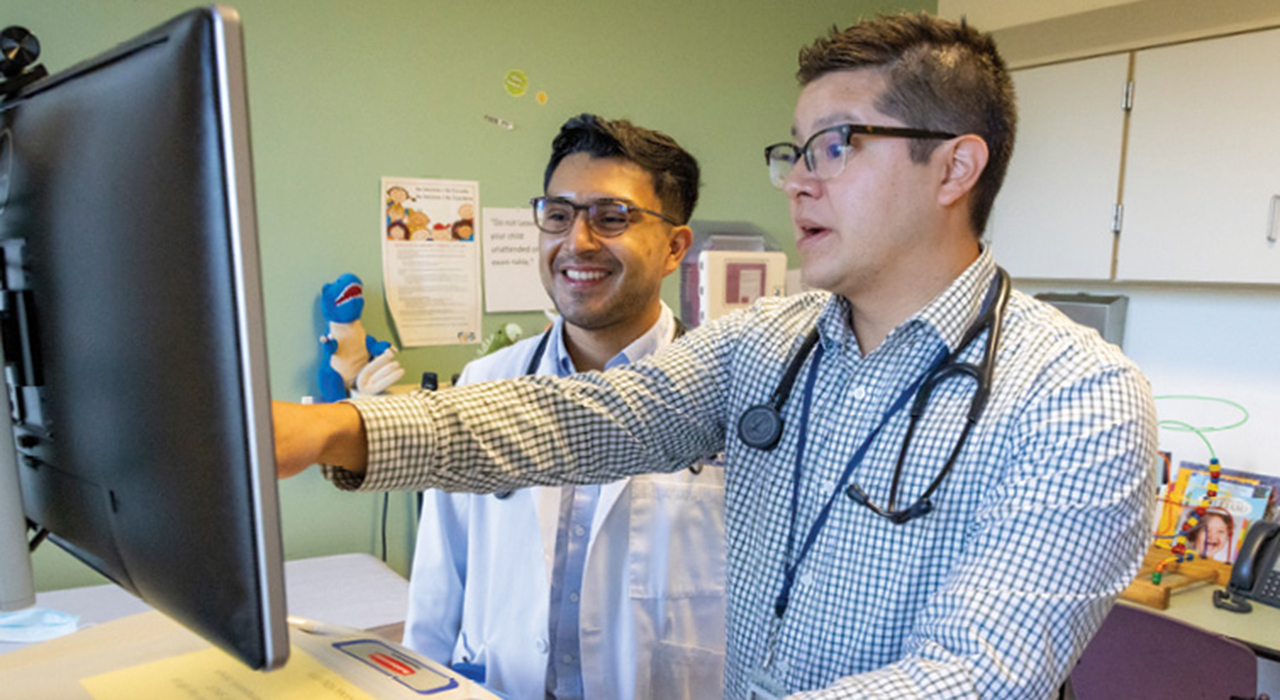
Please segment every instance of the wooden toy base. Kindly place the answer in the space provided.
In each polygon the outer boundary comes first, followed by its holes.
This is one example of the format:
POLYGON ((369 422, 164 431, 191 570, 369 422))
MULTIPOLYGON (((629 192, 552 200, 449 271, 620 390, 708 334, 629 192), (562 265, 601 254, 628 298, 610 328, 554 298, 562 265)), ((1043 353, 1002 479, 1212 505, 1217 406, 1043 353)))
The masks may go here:
POLYGON ((1195 585, 1225 585, 1230 578, 1231 565, 1220 562, 1196 559, 1167 567, 1160 584, 1152 584, 1152 575, 1159 563, 1172 556, 1169 550, 1152 546, 1148 551, 1143 565, 1134 581, 1121 594, 1122 599, 1163 610, 1168 608, 1170 596, 1187 587, 1195 585))

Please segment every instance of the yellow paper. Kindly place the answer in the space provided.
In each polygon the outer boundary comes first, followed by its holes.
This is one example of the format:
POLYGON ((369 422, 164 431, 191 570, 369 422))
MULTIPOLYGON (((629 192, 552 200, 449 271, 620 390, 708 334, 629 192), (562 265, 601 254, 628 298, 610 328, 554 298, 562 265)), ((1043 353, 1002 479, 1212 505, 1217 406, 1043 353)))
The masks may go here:
POLYGON ((95 700, 179 699, 184 700, 373 700, 369 695, 324 666, 297 646, 292 646, 285 668, 267 673, 253 671, 218 649, 196 652, 83 679, 81 683, 95 700))

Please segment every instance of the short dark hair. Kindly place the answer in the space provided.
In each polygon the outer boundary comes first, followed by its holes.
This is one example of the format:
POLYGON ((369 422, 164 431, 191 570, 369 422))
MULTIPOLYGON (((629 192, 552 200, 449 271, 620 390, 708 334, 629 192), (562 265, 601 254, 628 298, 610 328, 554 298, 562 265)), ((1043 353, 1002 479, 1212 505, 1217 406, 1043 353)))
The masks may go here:
MULTIPOLYGON (((802 86, 833 72, 869 68, 880 70, 888 85, 876 104, 878 110, 915 128, 960 134, 975 134, 986 140, 990 158, 974 189, 970 220, 977 235, 984 231, 995 198, 1005 177, 1015 138, 1017 117, 1013 85, 1004 62, 998 53, 992 37, 969 26, 963 19, 956 22, 918 13, 879 16, 841 31, 833 27, 829 35, 800 50, 798 78, 802 86)), ((914 162, 925 162, 939 143, 934 140, 912 140, 911 153, 914 162)))
POLYGON ((608 120, 592 114, 585 113, 567 120, 552 143, 552 154, 544 175, 544 191, 561 160, 573 154, 585 152, 595 158, 620 158, 635 164, 650 174, 655 192, 662 204, 665 214, 682 224, 688 223, 698 200, 700 169, 695 158, 665 133, 637 126, 626 120, 608 120))

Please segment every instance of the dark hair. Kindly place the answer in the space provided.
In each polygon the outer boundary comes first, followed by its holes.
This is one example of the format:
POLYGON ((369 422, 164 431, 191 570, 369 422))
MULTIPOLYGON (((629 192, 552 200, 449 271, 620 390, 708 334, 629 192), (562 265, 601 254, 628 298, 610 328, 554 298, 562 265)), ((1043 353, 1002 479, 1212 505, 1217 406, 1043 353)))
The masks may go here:
MULTIPOLYGON (((985 169, 975 187, 970 219, 976 233, 983 233, 996 195, 1002 184, 1013 149, 1017 120, 1013 84, 991 36, 967 25, 963 18, 959 23, 919 13, 907 13, 870 19, 841 31, 833 27, 829 35, 800 50, 798 78, 803 86, 829 73, 871 67, 883 74, 888 85, 876 104, 878 110, 915 128, 961 134, 976 134, 986 141, 990 155, 985 169)), ((912 140, 911 153, 914 162, 925 162, 939 144, 934 140, 912 140)))
POLYGON ((626 120, 609 120, 585 113, 567 120, 552 143, 552 154, 544 175, 544 191, 561 160, 573 154, 584 152, 595 158, 621 158, 635 164, 650 174, 655 192, 662 203, 664 213, 682 224, 688 223, 698 200, 700 169, 696 159, 667 134, 637 126, 626 120))

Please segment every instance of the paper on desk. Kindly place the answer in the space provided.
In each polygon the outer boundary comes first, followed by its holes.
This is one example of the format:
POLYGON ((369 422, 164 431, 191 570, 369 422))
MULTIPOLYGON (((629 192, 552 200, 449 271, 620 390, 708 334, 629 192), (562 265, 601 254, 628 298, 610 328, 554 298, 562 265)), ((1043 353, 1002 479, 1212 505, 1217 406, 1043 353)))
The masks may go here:
POLYGON ((310 700, 374 700, 370 696, 294 645, 285 668, 267 673, 253 671, 218 649, 211 649, 144 664, 83 679, 81 684, 95 700, 135 700, 139 698, 166 698, 179 697, 185 700, 260 700, 264 698, 310 700))

